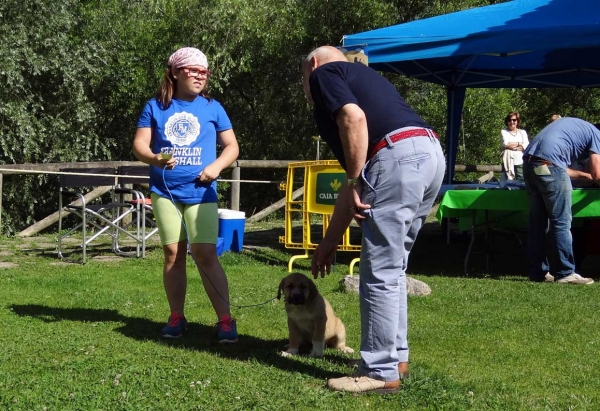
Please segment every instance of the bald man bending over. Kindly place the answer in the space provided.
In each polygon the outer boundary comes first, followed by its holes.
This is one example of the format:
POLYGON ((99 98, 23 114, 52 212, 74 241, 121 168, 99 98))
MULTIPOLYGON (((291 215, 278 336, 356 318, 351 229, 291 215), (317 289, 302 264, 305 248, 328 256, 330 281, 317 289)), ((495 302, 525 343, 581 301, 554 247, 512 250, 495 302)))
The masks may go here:
POLYGON ((346 172, 348 178, 339 193, 327 232, 314 253, 311 267, 314 278, 329 272, 334 255, 341 238, 354 217, 362 227, 362 241, 360 271, 361 356, 358 376, 329 379, 327 387, 335 391, 391 393, 399 389, 400 379, 408 376, 408 366, 406 269, 409 253, 438 193, 445 170, 445 159, 436 134, 426 122, 417 115, 403 99, 392 84, 374 70, 359 63, 349 63, 342 52, 332 46, 323 46, 312 51, 303 62, 302 68, 304 93, 308 101, 314 105, 314 116, 320 135, 328 144, 346 172))

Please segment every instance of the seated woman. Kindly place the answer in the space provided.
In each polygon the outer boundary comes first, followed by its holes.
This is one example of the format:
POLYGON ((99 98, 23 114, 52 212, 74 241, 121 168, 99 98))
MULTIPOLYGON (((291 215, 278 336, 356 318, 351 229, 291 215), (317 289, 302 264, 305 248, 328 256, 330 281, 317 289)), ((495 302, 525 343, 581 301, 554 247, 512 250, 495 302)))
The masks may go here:
POLYGON ((523 159, 523 152, 527 147, 529 143, 528 136, 525 130, 519 128, 521 122, 520 117, 518 112, 510 112, 505 119, 506 129, 501 130, 503 154, 502 156, 503 166, 507 180, 523 180, 523 173, 522 169, 523 159))

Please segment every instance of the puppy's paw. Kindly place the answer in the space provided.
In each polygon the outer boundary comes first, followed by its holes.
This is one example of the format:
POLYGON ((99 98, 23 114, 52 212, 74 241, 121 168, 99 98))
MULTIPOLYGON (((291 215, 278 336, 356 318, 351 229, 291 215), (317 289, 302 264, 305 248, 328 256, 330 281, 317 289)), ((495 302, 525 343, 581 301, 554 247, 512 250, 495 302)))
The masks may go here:
POLYGON ((317 342, 313 341, 312 346, 313 347, 310 354, 308 355, 311 357, 322 357, 323 355, 324 347, 324 343, 322 342, 317 342))
POLYGON ((354 350, 350 347, 345 346, 343 347, 339 347, 338 349, 344 353, 349 354, 355 353, 354 352, 354 350))
POLYGON ((294 356, 298 354, 298 349, 289 349, 289 348, 285 351, 280 352, 280 355, 283 357, 289 357, 294 356))

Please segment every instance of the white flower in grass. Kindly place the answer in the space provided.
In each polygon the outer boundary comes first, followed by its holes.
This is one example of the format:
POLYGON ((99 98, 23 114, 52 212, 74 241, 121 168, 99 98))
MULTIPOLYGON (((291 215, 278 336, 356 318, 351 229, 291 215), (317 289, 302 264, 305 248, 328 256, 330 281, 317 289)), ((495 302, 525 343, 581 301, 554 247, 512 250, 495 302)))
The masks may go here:
POLYGON ((200 381, 193 381, 190 383, 190 387, 194 388, 197 387, 201 389, 203 389, 207 387, 211 384, 211 381, 209 380, 204 381, 198 380, 200 381))

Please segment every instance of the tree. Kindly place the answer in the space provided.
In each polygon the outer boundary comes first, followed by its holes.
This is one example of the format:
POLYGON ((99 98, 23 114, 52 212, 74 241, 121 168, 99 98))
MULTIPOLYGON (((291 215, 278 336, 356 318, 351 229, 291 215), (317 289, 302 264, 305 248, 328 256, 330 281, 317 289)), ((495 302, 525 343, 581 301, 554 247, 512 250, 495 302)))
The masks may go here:
MULTIPOLYGON (((314 137, 317 133, 310 107, 302 94, 300 65, 303 57, 315 47, 324 44, 339 45, 344 35, 473 7, 501 2, 493 0, 338 0, 262 0, 251 2, 240 0, 191 0, 183 3, 166 0, 5 0, 0 3, 0 110, 0 163, 31 163, 103 160, 133 160, 131 145, 139 114, 146 101, 153 96, 164 73, 169 55, 180 46, 196 46, 208 55, 211 73, 209 92, 224 105, 231 119, 240 144, 242 159, 274 159, 313 160, 316 152, 314 137)), ((502 120, 508 111, 519 111, 531 136, 543 127, 551 113, 570 114, 597 121, 596 112, 600 101, 596 90, 493 90, 479 89, 467 91, 458 161, 468 163, 499 163, 499 143, 502 120)), ((53 176, 8 176, 4 182, 3 233, 13 233, 55 211, 57 202, 57 178, 53 176)), ((386 73, 409 103, 444 137, 446 124, 446 96, 443 87, 386 73)), ((249 212, 262 207, 282 196, 275 185, 242 185, 242 207, 249 212)), ((272 170, 244 170, 243 179, 284 180, 285 172, 272 170)), ((326 147, 321 152, 328 158, 332 157, 326 147)))
MULTIPOLYGON (((78 20, 75 14, 79 2, 71 0, 5 0, 0 5, 0 35, 3 39, 0 48, 0 142, 2 148, 1 163, 38 163, 50 161, 85 161, 95 157, 105 157, 110 151, 110 144, 99 138, 96 132, 97 109, 87 97, 102 61, 98 43, 93 39, 86 39, 68 35, 77 30, 78 20)), ((48 182, 48 177, 28 177, 23 184, 23 179, 7 178, 4 187, 4 197, 3 230, 13 231, 16 225, 34 222, 39 205, 49 202, 52 194, 38 191, 38 187, 48 182)))

